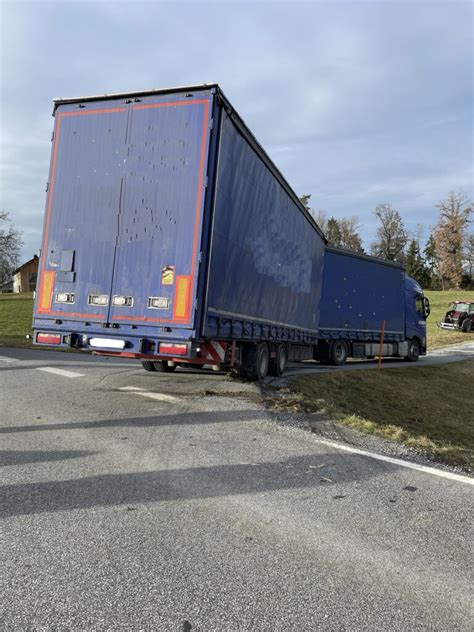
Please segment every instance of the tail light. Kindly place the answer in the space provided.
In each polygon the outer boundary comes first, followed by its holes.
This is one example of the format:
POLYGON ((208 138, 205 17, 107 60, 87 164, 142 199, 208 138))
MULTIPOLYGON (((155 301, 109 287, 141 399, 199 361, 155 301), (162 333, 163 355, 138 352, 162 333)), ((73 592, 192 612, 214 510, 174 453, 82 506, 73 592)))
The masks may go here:
POLYGON ((36 341, 37 343, 48 344, 61 344, 61 340, 62 340, 61 334, 49 333, 37 333, 36 337, 36 341))
POLYGON ((170 355, 187 355, 188 348, 188 344, 170 343, 160 343, 159 348, 159 353, 170 355))

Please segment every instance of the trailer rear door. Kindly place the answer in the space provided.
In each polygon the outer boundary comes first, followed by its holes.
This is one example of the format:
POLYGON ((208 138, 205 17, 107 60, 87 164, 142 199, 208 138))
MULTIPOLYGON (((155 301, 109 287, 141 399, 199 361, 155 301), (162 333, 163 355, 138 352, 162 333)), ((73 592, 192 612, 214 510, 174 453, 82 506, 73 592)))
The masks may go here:
POLYGON ((56 112, 49 186, 45 218, 36 314, 40 318, 65 318, 73 320, 107 321, 109 297, 112 284, 117 222, 117 211, 121 203, 126 154, 127 106, 115 107, 94 104, 89 107, 69 106, 56 112), (67 296, 67 302, 60 301, 67 296))
POLYGON ((176 98, 172 101, 154 98, 154 102, 135 104, 131 109, 126 177, 118 223, 119 227, 115 259, 110 320, 114 322, 175 325, 193 328, 196 279, 200 249, 202 214, 207 166, 210 106, 209 99, 176 98))
POLYGON ((210 93, 204 98, 187 98, 183 95, 154 96, 140 100, 92 102, 60 106, 57 110, 38 290, 35 317, 84 321, 153 324, 164 323, 192 329, 194 314, 193 307, 198 265, 207 162, 211 97, 210 93))

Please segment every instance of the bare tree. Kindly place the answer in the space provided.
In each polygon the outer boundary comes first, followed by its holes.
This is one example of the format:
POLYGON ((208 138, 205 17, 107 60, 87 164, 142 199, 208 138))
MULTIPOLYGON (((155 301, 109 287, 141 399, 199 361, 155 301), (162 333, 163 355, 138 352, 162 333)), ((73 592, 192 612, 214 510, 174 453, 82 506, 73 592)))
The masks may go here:
POLYGON ((310 208, 310 212, 317 224, 324 234, 326 234, 327 230, 328 219, 327 215, 325 211, 321 209, 314 211, 310 208))
POLYGON ((338 220, 339 227, 341 235, 341 246, 359 253, 364 253, 362 239, 359 232, 360 228, 359 219, 355 216, 350 216, 338 220))
POLYGON ((389 204, 381 204, 376 207, 374 213, 381 223, 377 231, 377 240, 372 244, 371 249, 372 254, 388 260, 395 261, 404 262, 405 256, 405 249, 408 238, 406 230, 402 219, 399 213, 389 204))
POLYGON ((461 285, 463 269, 463 249, 467 227, 472 209, 468 199, 462 192, 450 192, 446 200, 440 201, 436 206, 440 211, 438 222, 434 231, 434 236, 439 263, 440 274, 455 288, 459 289, 461 285))
POLYGON ((20 251, 22 244, 21 232, 15 229, 11 223, 11 219, 9 213, 4 210, 0 210, 0 285, 10 280, 14 270, 18 267, 20 251))

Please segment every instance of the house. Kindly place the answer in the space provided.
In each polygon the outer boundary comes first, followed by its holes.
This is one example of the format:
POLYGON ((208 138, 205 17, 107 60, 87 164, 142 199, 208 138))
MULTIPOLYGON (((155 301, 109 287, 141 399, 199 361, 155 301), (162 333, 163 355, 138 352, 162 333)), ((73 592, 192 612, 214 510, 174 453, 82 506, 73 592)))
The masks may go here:
POLYGON ((36 290, 36 286, 39 258, 35 255, 34 257, 15 270, 13 276, 13 292, 17 293, 24 292, 30 292, 36 290))

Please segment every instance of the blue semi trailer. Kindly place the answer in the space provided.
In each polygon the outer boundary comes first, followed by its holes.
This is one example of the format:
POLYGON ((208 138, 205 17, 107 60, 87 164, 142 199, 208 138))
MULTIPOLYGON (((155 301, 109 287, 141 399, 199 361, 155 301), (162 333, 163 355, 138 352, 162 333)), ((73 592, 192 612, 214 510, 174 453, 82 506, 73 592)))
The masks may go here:
MULTIPOLYGON (((324 235, 282 175, 216 84, 183 88, 55 100, 51 159, 33 326, 35 344, 68 347, 102 354, 141 359, 145 370, 169 372, 184 364, 200 367, 207 364, 236 369, 251 379, 283 374, 287 361, 319 358, 324 361, 340 360, 337 343, 347 346, 347 355, 361 356, 360 339, 377 343, 376 326, 355 339, 355 329, 341 324, 340 313, 320 305, 324 274, 331 270, 332 251, 326 248, 324 235)), ((391 350, 403 355, 410 333, 407 326, 391 350)), ((426 344, 417 332, 419 347, 421 353, 426 344)), ((397 336, 403 331, 397 320, 397 336)), ((387 286, 387 295, 396 290, 387 286)), ((367 295, 367 303, 377 296, 367 295)))

